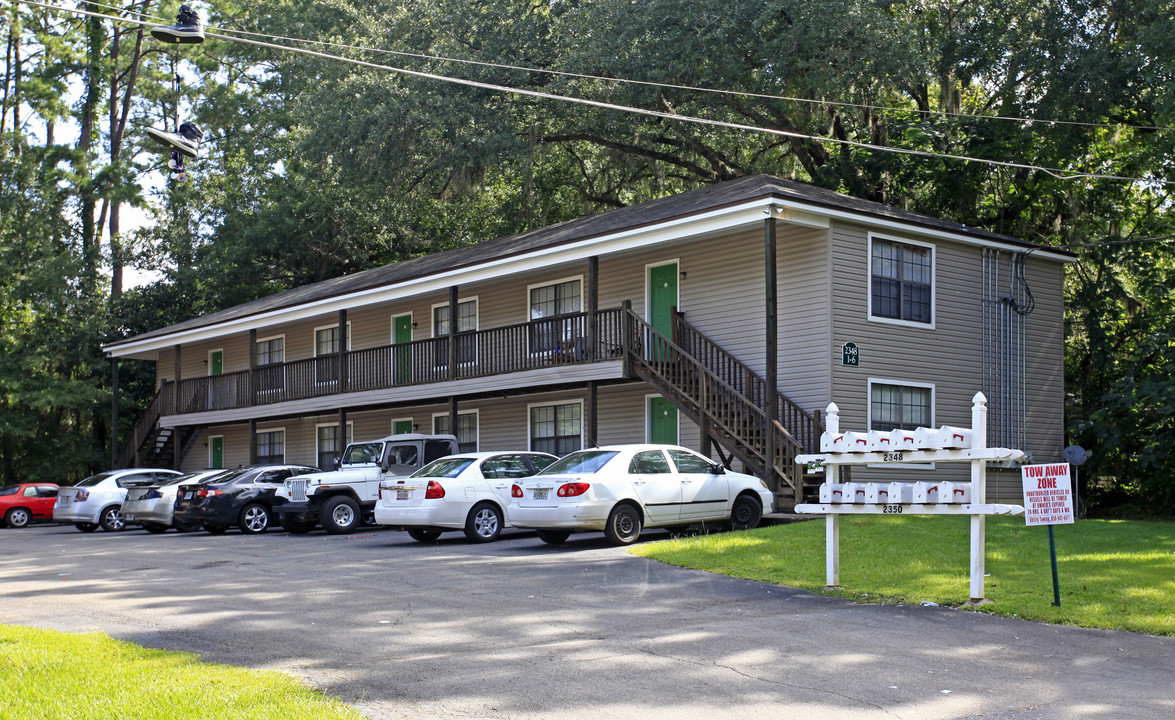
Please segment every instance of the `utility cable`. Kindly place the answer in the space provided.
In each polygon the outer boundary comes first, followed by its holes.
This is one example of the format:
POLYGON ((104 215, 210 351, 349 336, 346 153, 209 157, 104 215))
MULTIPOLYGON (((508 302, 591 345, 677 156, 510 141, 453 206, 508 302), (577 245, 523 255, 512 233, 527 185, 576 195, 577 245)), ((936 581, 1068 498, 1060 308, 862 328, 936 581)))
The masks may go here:
MULTIPOLYGON (((1153 178, 1139 178, 1100 173, 1092 173, 1045 167, 1030 164, 887 146, 809 134, 652 110, 581 98, 452 77, 402 68, 334 55, 316 51, 206 31, 205 36, 271 49, 288 51, 308 56, 350 63, 354 65, 421 78, 492 91, 577 104, 609 110, 689 123, 774 135, 796 140, 824 142, 875 151, 921 157, 979 163, 998 167, 1039 171, 1061 180, 1080 179, 1095 179, 1170 185, 1175 185, 1175 181, 1153 178)), ((94 16, 120 22, 128 22, 127 18, 112 16, 81 9, 73 9, 27 0, 15 0, 23 4, 94 16)))

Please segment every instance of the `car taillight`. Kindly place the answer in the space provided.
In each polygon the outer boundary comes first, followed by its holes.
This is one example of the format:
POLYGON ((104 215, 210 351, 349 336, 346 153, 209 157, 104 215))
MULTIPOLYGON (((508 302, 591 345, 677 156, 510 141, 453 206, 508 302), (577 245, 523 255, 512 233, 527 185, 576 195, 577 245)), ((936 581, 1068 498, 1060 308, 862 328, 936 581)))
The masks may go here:
POLYGON ((428 483, 425 496, 425 499, 437 499, 445 497, 445 490, 438 482, 431 480, 428 483))
POLYGON ((89 490, 78 490, 75 497, 76 501, 81 502, 88 500, 89 494, 89 490))
POLYGON ((223 494, 222 490, 211 488, 206 488, 200 490, 197 494, 200 498, 205 498, 217 496, 223 494))
POLYGON ((515 498, 520 498, 524 497, 523 489, 517 484, 513 484, 511 490, 511 496, 515 498))
POLYGON ((382 485, 378 487, 378 499, 382 500, 383 498, 383 491, 384 489, 382 485))
POLYGON ((590 488, 588 483, 577 483, 568 483, 559 487, 557 491, 557 496, 562 497, 575 497, 583 494, 590 488))

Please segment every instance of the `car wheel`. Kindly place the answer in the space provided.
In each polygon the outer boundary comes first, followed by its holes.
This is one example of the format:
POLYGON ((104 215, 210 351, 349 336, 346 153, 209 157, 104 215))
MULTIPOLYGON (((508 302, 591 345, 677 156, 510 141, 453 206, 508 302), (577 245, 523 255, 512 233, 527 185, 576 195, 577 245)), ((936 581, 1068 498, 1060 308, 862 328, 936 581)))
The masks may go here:
POLYGON ((262 505, 254 503, 247 506, 242 510, 238 525, 242 532, 249 534, 258 534, 264 532, 268 529, 270 522, 270 515, 268 510, 262 505))
POLYGON ((26 508, 12 508, 5 514, 5 524, 10 528, 24 528, 31 522, 31 514, 26 508))
POLYGON ((153 534, 160 534, 164 533, 168 530, 168 526, 156 523, 143 523, 142 525, 144 529, 153 534))
POLYGON ((280 524, 285 531, 294 534, 305 534, 313 530, 317 523, 311 519, 307 519, 297 514, 287 513, 280 516, 280 524))
POLYGON ((102 511, 99 522, 100 527, 105 531, 112 532, 125 530, 126 525, 122 518, 120 506, 110 506, 102 511))
POLYGON ((320 514, 320 522, 326 531, 332 534, 343 534, 351 531, 358 526, 360 517, 360 509, 357 502, 349 497, 340 495, 329 498, 323 505, 320 514))
POLYGON ((570 536, 570 531, 544 530, 537 530, 537 536, 543 543, 556 545, 564 543, 570 536))
POLYGON ((465 535, 468 540, 476 542, 487 542, 495 540, 500 536, 504 521, 503 516, 499 508, 491 503, 482 503, 475 506, 468 515, 464 530, 465 535))
POLYGON ((424 543, 432 543, 437 541, 441 535, 441 531, 433 528, 412 528, 407 531, 410 537, 419 542, 424 543))
POLYGON ((204 523, 203 526, 204 530, 212 534, 222 534, 226 532, 229 526, 222 524, 218 524, 204 523))
POLYGON ((98 529, 99 525, 95 523, 81 522, 73 523, 77 529, 82 532, 92 532, 98 529))
POLYGON ((732 506, 730 520, 732 530, 741 530, 752 529, 758 525, 762 516, 762 507, 758 499, 744 493, 736 498, 732 506))
POLYGON ((635 507, 627 503, 618 505, 610 513, 605 529, 605 533, 609 542, 614 545, 630 545, 639 537, 642 527, 642 520, 640 511, 635 507))
POLYGON ((192 523, 175 520, 177 521, 173 521, 173 526, 178 533, 192 533, 202 528, 198 523, 192 523))

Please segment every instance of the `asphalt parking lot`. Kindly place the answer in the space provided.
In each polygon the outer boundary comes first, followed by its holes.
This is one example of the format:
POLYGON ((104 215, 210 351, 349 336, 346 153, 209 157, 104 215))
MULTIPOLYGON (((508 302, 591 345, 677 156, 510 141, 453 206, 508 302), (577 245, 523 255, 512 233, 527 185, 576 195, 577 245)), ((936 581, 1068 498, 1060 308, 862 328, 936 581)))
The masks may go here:
MULTIPOLYGON (((437 545, 420 545, 401 533, 377 529, 349 536, 268 534, 79 533, 69 525, 0 530, 0 622, 77 631, 101 631, 148 646, 193 651, 210 661, 289 672, 353 704, 370 718, 825 718, 1175 718, 1175 638, 1050 626, 943 608, 857 605, 780 587, 665 566, 605 545, 601 534, 577 535, 564 547, 545 546, 533 534, 508 530, 496 544, 471 545, 459 533, 445 534, 437 545)), ((667 536, 650 530, 643 542, 667 536)))

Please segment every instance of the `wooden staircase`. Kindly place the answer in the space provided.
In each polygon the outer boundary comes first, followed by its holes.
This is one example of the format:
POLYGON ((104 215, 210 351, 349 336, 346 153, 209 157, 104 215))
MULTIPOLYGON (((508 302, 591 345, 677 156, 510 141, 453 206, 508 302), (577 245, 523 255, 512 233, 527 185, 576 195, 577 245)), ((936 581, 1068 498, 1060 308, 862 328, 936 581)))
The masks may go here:
POLYGON ((749 472, 765 479, 777 497, 777 507, 787 508, 813 496, 823 478, 819 475, 809 476, 794 463, 797 454, 816 451, 822 429, 815 417, 781 394, 773 418, 766 409, 766 383, 763 378, 688 323, 677 312, 673 313, 673 338, 667 338, 634 313, 626 302, 625 362, 627 375, 639 378, 652 386, 701 428, 703 435, 718 446, 718 454, 728 469, 734 459, 740 460, 749 472), (768 451, 768 433, 773 434, 772 451, 768 451))
POLYGON ((195 430, 163 427, 159 425, 161 414, 161 395, 156 394, 133 431, 131 438, 119 453, 114 470, 135 467, 178 468, 180 462, 194 444, 198 434, 195 430))

